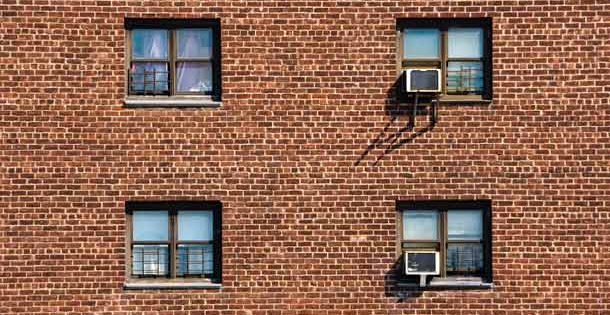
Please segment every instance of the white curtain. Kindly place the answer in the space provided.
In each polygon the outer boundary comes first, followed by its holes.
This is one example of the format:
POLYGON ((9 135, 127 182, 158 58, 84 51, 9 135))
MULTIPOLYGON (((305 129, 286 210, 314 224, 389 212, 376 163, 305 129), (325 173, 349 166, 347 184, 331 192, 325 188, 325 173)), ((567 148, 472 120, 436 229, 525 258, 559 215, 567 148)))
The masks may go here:
MULTIPOLYGON (((181 92, 193 92, 204 93, 212 90, 212 71, 210 62, 185 62, 177 62, 177 90, 181 92)), ((212 58, 212 33, 210 29, 182 29, 177 30, 178 58, 212 58)))
POLYGON ((159 29, 134 29, 132 32, 132 64, 131 68, 132 78, 132 82, 131 89, 136 92, 160 91, 164 92, 168 90, 168 84, 167 63, 163 62, 138 62, 138 59, 166 59, 168 56, 168 34, 167 30, 159 29))
POLYGON ((168 35, 167 30, 153 29, 136 29, 132 31, 132 59, 148 58, 149 59, 166 59, 168 55, 168 35))
POLYGON ((177 90, 183 92, 208 92, 212 90, 212 73, 211 64, 207 62, 179 62, 177 65, 177 90))
POLYGON ((212 39, 212 34, 210 29, 181 29, 177 30, 178 44, 178 58, 210 58, 212 54, 212 47, 211 43, 212 39))

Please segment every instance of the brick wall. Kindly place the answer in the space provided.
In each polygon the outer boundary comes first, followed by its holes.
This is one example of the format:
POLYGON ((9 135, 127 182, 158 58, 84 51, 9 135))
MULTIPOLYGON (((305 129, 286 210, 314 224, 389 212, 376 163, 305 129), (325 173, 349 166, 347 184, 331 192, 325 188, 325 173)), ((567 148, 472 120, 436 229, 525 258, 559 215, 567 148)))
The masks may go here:
POLYGON ((137 1, 0 0, 0 182, 0 313, 11 314, 364 314, 595 315, 610 314, 610 29, 610 2, 603 0, 451 1, 137 1), (393 102, 392 86, 396 77, 396 17, 493 17, 494 99, 492 105, 453 105, 440 107, 440 120, 433 130, 419 132, 427 123, 421 116, 414 130, 402 130, 409 118, 388 116, 386 107, 393 102), (396 259, 396 199, 471 199, 477 197, 493 200, 493 290, 407 292, 394 289, 390 270, 396 259), (124 108, 125 17, 221 17, 222 47, 223 104, 218 109, 124 108), (125 200, 222 200, 223 204, 223 290, 123 291, 125 255, 125 200))

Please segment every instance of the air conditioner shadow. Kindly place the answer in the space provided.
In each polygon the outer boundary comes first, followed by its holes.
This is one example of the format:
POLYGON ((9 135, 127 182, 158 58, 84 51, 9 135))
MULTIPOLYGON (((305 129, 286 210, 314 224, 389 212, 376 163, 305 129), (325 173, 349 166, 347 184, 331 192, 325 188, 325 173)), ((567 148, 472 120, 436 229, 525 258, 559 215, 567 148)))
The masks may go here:
MULTIPOLYGON (((427 108, 417 106, 415 116, 413 114, 413 99, 406 95, 406 93, 401 93, 401 87, 404 83, 404 75, 401 75, 387 92, 387 96, 385 102, 385 113, 391 118, 388 122, 377 136, 369 144, 366 149, 359 157, 353 165, 358 167, 366 157, 373 151, 381 149, 382 150, 375 160, 372 165, 376 166, 384 157, 405 144, 412 142, 418 137, 433 129, 435 124, 431 119, 427 126, 415 131, 415 117, 418 115, 425 115, 429 117, 431 114, 427 108), (399 117, 408 117, 408 121, 405 125, 394 132, 389 132, 399 120, 399 117), (408 132, 408 136, 403 136, 408 132)), ((428 101, 424 98, 423 101, 428 101)))
POLYGON ((415 286, 401 286, 400 284, 405 282, 403 274, 404 267, 404 263, 403 254, 400 257, 384 275, 384 296, 391 298, 398 298, 397 302, 404 302, 412 298, 420 297, 424 292, 415 286))

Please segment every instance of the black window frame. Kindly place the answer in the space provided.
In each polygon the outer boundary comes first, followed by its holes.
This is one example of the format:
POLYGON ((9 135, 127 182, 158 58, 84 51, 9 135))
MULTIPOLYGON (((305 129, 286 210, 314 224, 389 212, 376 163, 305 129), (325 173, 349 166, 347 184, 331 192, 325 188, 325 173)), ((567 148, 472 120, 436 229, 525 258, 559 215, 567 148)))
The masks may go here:
MULTIPOLYGON (((480 276, 482 281, 488 283, 492 283, 493 279, 492 254, 492 204, 491 200, 398 200, 396 203, 396 209, 398 213, 399 222, 398 241, 398 249, 402 258, 405 248, 403 245, 406 241, 403 234, 403 213, 407 211, 419 210, 428 211, 436 210, 440 212, 450 210, 482 210, 483 230, 482 242, 483 248, 483 270, 480 276)), ((440 255, 441 274, 433 277, 449 279, 444 271, 447 265, 447 261, 448 239, 444 223, 438 220, 437 227, 439 235, 438 248, 440 255)), ((415 283, 419 281, 417 276, 407 276, 402 271, 399 275, 399 280, 415 283)), ((435 242, 422 241, 422 243, 430 244, 435 242)))
POLYGON ((133 265, 132 260, 132 248, 135 243, 167 243, 168 247, 169 263, 167 276, 150 276, 145 278, 154 278, 155 280, 180 281, 210 281, 214 283, 222 283, 222 203, 219 201, 127 201, 125 204, 126 218, 126 242, 127 246, 126 255, 126 275, 129 280, 142 280, 143 277, 132 275, 131 270, 133 265), (211 243, 213 247, 213 272, 210 276, 202 274, 202 277, 176 276, 177 268, 177 251, 178 244, 186 243, 177 239, 177 211, 212 211, 213 215, 213 239, 211 243), (132 239, 133 233, 132 216, 135 211, 168 211, 168 226, 169 240, 166 242, 134 242, 132 239))
MULTIPOLYGON (((397 66, 401 84, 401 93, 408 98, 405 87, 406 79, 403 72, 407 67, 405 67, 403 31, 406 28, 436 28, 440 30, 441 36, 439 44, 440 54, 437 62, 441 71, 442 81, 442 87, 441 100, 452 101, 470 100, 491 101, 493 97, 493 30, 491 17, 483 17, 479 18, 397 18, 398 50, 397 66), (479 27, 483 29, 483 54, 482 58, 483 68, 483 90, 482 95, 463 95, 446 94, 447 80, 447 64, 450 59, 446 56, 447 44, 447 38, 446 33, 449 27, 479 27)), ((429 60, 422 63, 424 69, 435 62, 434 61, 429 60)))
POLYGON ((124 25, 126 32, 126 41, 128 42, 126 52, 126 94, 129 96, 141 96, 141 94, 131 94, 130 90, 131 48, 131 38, 132 30, 137 29, 164 29, 168 30, 169 41, 168 46, 169 81, 168 94, 156 94, 152 97, 171 97, 208 96, 214 101, 221 101, 222 88, 221 73, 221 23, 219 18, 184 19, 176 18, 167 19, 165 18, 125 18, 124 25), (199 93, 177 92, 176 89, 175 79, 177 71, 175 65, 179 60, 174 52, 176 48, 175 29, 208 28, 212 30, 212 55, 209 61, 212 67, 212 91, 208 93, 199 93))

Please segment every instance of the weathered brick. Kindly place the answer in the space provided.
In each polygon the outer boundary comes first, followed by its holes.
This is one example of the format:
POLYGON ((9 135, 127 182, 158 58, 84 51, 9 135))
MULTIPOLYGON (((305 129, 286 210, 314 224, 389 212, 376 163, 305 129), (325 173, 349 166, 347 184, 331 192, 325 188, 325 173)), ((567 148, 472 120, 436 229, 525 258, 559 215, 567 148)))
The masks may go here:
POLYGON ((610 4, 605 0, 346 1, 39 1, 2 1, 0 8, 0 214, 0 314, 327 314, 409 314, 610 315, 610 4), (392 87, 396 78, 396 18, 404 17, 493 17, 494 99, 492 105, 453 105, 440 107, 440 121, 433 129, 422 132, 427 120, 421 115, 414 130, 406 128, 408 116, 390 117, 385 108, 394 101, 392 87), (477 197, 493 200, 493 290, 409 292, 395 289, 390 271, 396 260, 396 199, 471 199, 477 197), (125 200, 221 200, 223 204, 223 290, 123 291, 125 252, 125 200), (124 17, 220 18, 222 22, 222 107, 213 109, 126 108, 121 104, 125 93, 125 44, 124 17))

